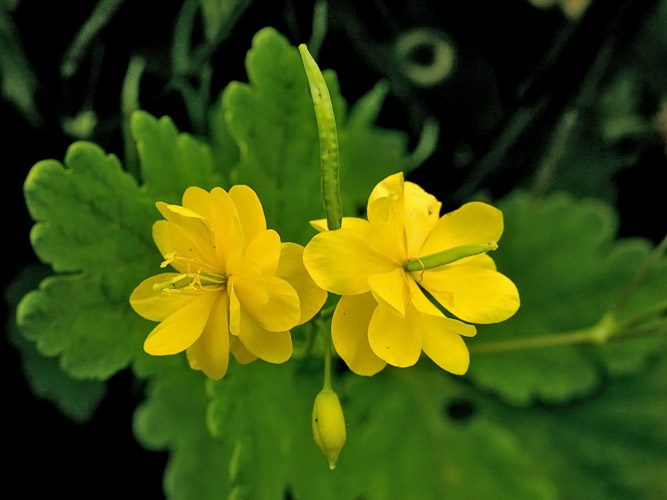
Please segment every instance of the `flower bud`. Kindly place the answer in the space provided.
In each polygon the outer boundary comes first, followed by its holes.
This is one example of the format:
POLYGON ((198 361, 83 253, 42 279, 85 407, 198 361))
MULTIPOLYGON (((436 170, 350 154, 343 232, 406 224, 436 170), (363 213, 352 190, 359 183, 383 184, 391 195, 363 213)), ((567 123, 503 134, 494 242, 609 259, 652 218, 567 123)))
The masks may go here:
POLYGON ((331 470, 335 468, 339 454, 346 442, 346 426, 342 409, 337 394, 330 389, 324 389, 316 396, 313 409, 312 418, 313 435, 315 442, 327 459, 331 470))

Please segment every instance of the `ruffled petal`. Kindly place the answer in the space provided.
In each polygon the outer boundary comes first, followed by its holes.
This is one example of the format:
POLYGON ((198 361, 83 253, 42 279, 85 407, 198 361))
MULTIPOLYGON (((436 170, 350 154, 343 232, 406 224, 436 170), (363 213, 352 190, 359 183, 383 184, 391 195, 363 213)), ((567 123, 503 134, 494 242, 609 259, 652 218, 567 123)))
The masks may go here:
POLYGON ((425 314, 421 316, 422 332, 422 348, 425 354, 439 366, 443 369, 453 374, 462 375, 467 371, 470 362, 470 358, 468 349, 459 333, 461 323, 453 319, 442 317, 437 317, 425 314))
POLYGON ((183 275, 176 273, 163 273, 158 275, 148 278, 138 285, 132 293, 130 297, 130 304, 134 311, 146 319, 153 321, 162 321, 168 317, 173 313, 195 299, 198 295, 208 292, 192 293, 163 293, 152 288, 156 284, 161 284, 183 275))
POLYGON ((286 242, 281 244, 281 253, 278 268, 276 272, 276 276, 289 282, 298 294, 301 312, 300 318, 298 324, 302 324, 310 320, 323 306, 327 298, 327 292, 318 286, 312 279, 308 273, 303 263, 303 257, 304 247, 295 243, 286 242))
POLYGON ((510 279, 498 272, 489 269, 462 265, 456 265, 425 271, 422 276, 421 284, 445 308, 463 321, 482 324, 494 323, 506 320, 518 310, 520 303, 518 291, 514 284, 510 279))
POLYGON ((179 353, 191 346, 201 335, 208 320, 212 306, 216 299, 216 293, 206 293, 199 296, 176 311, 155 327, 144 342, 144 350, 150 355, 169 355, 179 353))
POLYGON ((221 293, 212 307, 208 321, 201 335, 186 352, 189 363, 192 369, 203 371, 209 377, 218 381, 226 374, 228 368, 230 347, 230 336, 228 328, 228 298, 226 293, 221 293))
POLYGON ((429 299, 417 285, 414 280, 410 279, 408 281, 410 294, 409 301, 410 305, 421 313, 437 316, 445 316, 436 305, 432 303, 429 299))
POLYGON ((371 291, 377 302, 399 314, 402 318, 405 314, 405 309, 409 296, 408 287, 406 281, 405 271, 400 268, 395 268, 394 270, 384 273, 373 275, 368 280, 371 291))
POLYGON ((382 306, 377 306, 371 318, 368 330, 368 338, 371 349, 377 356, 393 366, 406 367, 414 365, 418 360, 422 349, 421 328, 419 313, 412 307, 407 308, 404 318, 382 306))
POLYGON ((262 205, 256 193, 249 186, 243 185, 234 185, 229 191, 229 195, 236 206, 243 231, 247 242, 252 242, 257 235, 266 230, 266 220, 262 205))
POLYGON ((165 219, 172 224, 179 227, 193 242, 201 247, 200 251, 210 253, 215 243, 215 239, 209 221, 195 212, 182 206, 167 204, 163 202, 157 202, 156 206, 165 219))
POLYGON ((367 212, 368 219, 373 227, 373 233, 372 238, 376 246, 381 249, 382 253, 401 266, 407 259, 407 248, 405 228, 405 203, 403 174, 399 172, 383 180, 374 188, 368 201, 367 212))
POLYGON ((386 362, 378 357, 371 349, 368 338, 368 328, 373 313, 377 307, 377 303, 370 292, 364 294, 341 297, 333 315, 331 329, 333 342, 335 350, 353 372, 359 375, 371 376, 380 371, 386 366, 386 362))
POLYGON ((247 249, 246 254, 247 262, 252 262, 257 265, 263 274, 267 275, 271 275, 275 274, 279 261, 281 253, 281 242, 280 237, 276 231, 272 230, 266 230, 259 233, 250 243, 247 249))
POLYGON ((301 316, 299 297, 295 289, 286 281, 275 276, 264 276, 262 285, 266 295, 256 294, 257 281, 246 281, 246 274, 241 277, 234 276, 234 289, 241 305, 243 312, 242 316, 248 313, 258 325, 267 330, 277 332, 291 329, 298 324, 301 316), (266 299, 262 300, 265 295, 266 299))
POLYGON ((224 189, 217 187, 210 191, 209 201, 210 205, 210 221, 216 237, 216 249, 223 269, 229 274, 243 268, 245 264, 245 249, 249 241, 244 234, 238 211, 233 199, 224 189))
POLYGON ((417 256, 426 238, 438 222, 440 215, 441 203, 432 195, 428 193, 416 184, 409 182, 404 182, 405 209, 405 229, 407 244, 407 253, 408 257, 412 257, 417 256))
POLYGON ((241 318, 241 305, 235 290, 234 281, 230 279, 227 286, 227 290, 229 295, 229 330, 232 335, 238 335, 240 330, 241 318))
POLYGON ((340 295, 349 295, 363 293, 371 290, 367 280, 371 275, 387 272, 395 269, 396 264, 375 249, 371 238, 366 234, 350 229, 341 228, 337 230, 320 233, 314 236, 305 248, 303 259, 306 268, 313 279, 320 287, 340 295))
POLYGON ((200 187, 188 187, 183 196, 183 207, 194 212, 207 220, 214 235, 216 252, 220 269, 226 269, 229 260, 232 270, 242 266, 242 259, 246 243, 236 207, 233 200, 226 191, 218 187, 213 189, 210 193, 200 187))
POLYGON ((420 256, 427 255, 465 244, 477 243, 481 244, 499 240, 503 232, 504 226, 502 212, 488 204, 480 202, 470 202, 456 210, 442 216, 426 239, 420 251, 420 256))
POLYGON ((197 235, 181 226, 165 220, 153 223, 152 233, 155 244, 165 259, 169 260, 170 254, 175 254, 178 258, 170 262, 171 266, 178 271, 184 273, 191 273, 201 269, 213 273, 219 273, 219 268, 212 237, 205 240, 197 239, 197 235))
POLYGON ((236 336, 230 336, 230 350, 232 354, 238 363, 245 365, 256 360, 258 357, 251 353, 236 336))
POLYGON ((252 355, 271 363, 282 363, 286 361, 291 357, 293 348, 292 345, 291 335, 289 331, 268 331, 257 324, 242 310, 240 329, 238 338, 252 355))
POLYGON ((191 186, 186 189, 182 197, 182 206, 204 218, 210 220, 212 214, 210 198, 210 193, 204 189, 197 186, 191 186))

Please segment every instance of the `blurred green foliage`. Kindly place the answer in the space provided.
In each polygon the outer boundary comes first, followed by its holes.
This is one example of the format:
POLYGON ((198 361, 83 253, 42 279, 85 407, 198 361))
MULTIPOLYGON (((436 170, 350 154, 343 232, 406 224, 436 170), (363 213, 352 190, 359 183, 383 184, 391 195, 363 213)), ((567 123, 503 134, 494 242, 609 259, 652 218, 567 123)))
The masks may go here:
MULTIPOLYGON (((486 343, 529 339, 591 327, 612 309, 654 247, 646 238, 617 238, 616 174, 634 164, 644 144, 655 139, 643 92, 665 96, 667 1, 662 0, 650 22, 638 33, 631 57, 614 70, 586 81, 596 92, 585 92, 561 137, 545 150, 541 168, 546 183, 531 193, 511 187, 510 194, 497 201, 505 216, 506 230, 494 259, 520 290, 523 304, 517 316, 502 324, 482 327, 469 344, 473 352, 470 374, 454 379, 424 359, 411 370, 388 369, 373 378, 354 377, 341 366, 335 383, 348 421, 348 442, 334 472, 329 471, 311 438, 310 410, 322 376, 317 346, 286 365, 233 365, 223 381, 213 382, 187 367, 183 357, 155 358, 144 354, 140 345, 152 326, 132 312, 127 301, 133 288, 158 268, 161 258, 151 239, 151 225, 158 217, 155 201, 178 202, 186 187, 249 184, 260 194, 269 222, 287 240, 305 243, 313 232, 306 221, 321 217, 316 124, 298 52, 275 28, 261 29, 254 38, 244 63, 249 82, 229 81, 213 104, 210 100, 214 72, 210 59, 252 2, 241 0, 185 0, 180 8, 169 53, 167 88, 180 95, 193 133, 180 133, 171 117, 157 118, 142 110, 140 86, 150 62, 138 56, 130 62, 119 100, 125 145, 123 162, 91 142, 74 142, 62 161, 48 160, 36 163, 25 182, 25 200, 35 224, 30 235, 34 252, 51 270, 27 271, 7 293, 11 308, 16 307, 18 329, 11 330, 12 342, 22 352, 25 374, 36 393, 52 400, 66 414, 81 422, 90 416, 104 394, 106 380, 127 367, 146 387, 146 399, 135 412, 134 433, 145 448, 170 452, 163 487, 171 500, 320 498, 381 500, 398 498, 515 499, 657 499, 667 495, 667 427, 667 361, 664 335, 606 344, 481 353, 486 343)), ((325 71, 336 111, 341 148, 343 205, 346 215, 361 213, 371 188, 387 174, 415 169, 432 151, 410 151, 408 133, 377 126, 389 85, 381 81, 350 106, 343 98, 335 72, 325 71)), ((3 95, 32 123, 42 119, 36 96, 38 84, 11 19, 14 1, 0 6, 0 73, 3 95)), ((124 2, 100 0, 75 37, 61 64, 62 73, 75 74, 94 39, 124 2)), ((517 115, 479 163, 467 164, 471 191, 488 174, 487 165, 506 175, 498 165, 540 113, 517 115)), ((617 314, 624 320, 665 302, 667 295, 667 259, 663 255, 617 314)), ((76 138, 92 134, 101 124, 93 111, 61 124, 76 138)), ((651 319, 664 326, 666 310, 658 308, 651 319)))

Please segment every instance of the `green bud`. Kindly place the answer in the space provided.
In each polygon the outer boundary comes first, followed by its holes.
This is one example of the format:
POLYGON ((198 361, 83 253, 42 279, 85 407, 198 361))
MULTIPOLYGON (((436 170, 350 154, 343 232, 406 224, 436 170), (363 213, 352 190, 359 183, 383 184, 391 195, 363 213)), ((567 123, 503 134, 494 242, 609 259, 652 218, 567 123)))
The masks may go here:
POLYGON ((346 426, 341 405, 337 394, 330 389, 322 389, 322 391, 316 396, 312 415, 312 420, 313 434, 315 442, 327 459, 331 470, 335 469, 337 459, 346 441, 346 426))

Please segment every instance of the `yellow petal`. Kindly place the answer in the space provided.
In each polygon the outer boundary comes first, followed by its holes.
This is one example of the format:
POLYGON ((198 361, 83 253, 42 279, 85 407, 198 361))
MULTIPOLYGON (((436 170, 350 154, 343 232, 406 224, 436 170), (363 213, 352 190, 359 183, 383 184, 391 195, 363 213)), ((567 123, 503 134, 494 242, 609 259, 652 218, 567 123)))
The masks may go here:
POLYGON ((471 202, 452 212, 446 214, 441 217, 427 238, 419 253, 422 255, 426 255, 464 244, 497 242, 503 233, 503 217, 501 211, 485 203, 479 202, 471 202))
MULTIPOLYGON (((367 231, 370 235, 371 227, 368 221, 364 219, 353 217, 343 217, 342 220, 341 227, 355 230, 363 232, 367 231)), ((310 225, 316 229, 320 232, 328 231, 327 219, 318 219, 310 221, 310 225)))
POLYGON ((445 266, 439 269, 428 270, 423 273, 421 283, 442 306, 459 318, 464 321, 483 324, 500 322, 506 320, 516 312, 520 304, 518 290, 512 281, 500 273, 489 269, 462 265, 456 266, 445 266))
POLYGON ((395 268, 394 270, 384 273, 373 275, 368 280, 372 293, 377 302, 399 314, 400 316, 404 316, 406 303, 407 303, 409 294, 404 270, 400 268, 395 268))
POLYGON ((203 371, 209 377, 216 380, 221 379, 227 372, 230 348, 229 344, 230 336, 228 328, 228 298, 226 293, 221 293, 211 309, 210 315, 202 334, 186 352, 189 363, 192 369, 203 371))
POLYGON ((236 291, 233 279, 230 278, 227 285, 227 291, 229 295, 229 330, 232 335, 238 335, 240 330, 241 318, 241 306, 236 291))
POLYGON ((213 293, 206 293, 199 296, 176 311, 155 327, 144 342, 144 350, 150 355, 169 355, 181 352, 191 346, 200 336, 208 320, 211 309, 217 294, 213 293))
POLYGON ((447 265, 451 266, 464 265, 466 266, 477 267, 488 269, 494 271, 497 269, 494 260, 487 254, 481 254, 463 258, 447 265))
POLYGON ((185 208, 194 212, 205 219, 211 219, 211 212, 210 193, 202 188, 196 186, 192 186, 187 188, 182 197, 182 206, 185 208))
POLYGON ((266 220, 262 205, 255 191, 245 185, 235 185, 229 191, 229 195, 233 200, 236 207, 246 240, 249 243, 260 233, 266 230, 266 220))
POLYGON ((242 259, 246 243, 236 207, 233 200, 226 191, 218 187, 213 189, 210 193, 198 187, 188 187, 183 196, 183 207, 206 219, 214 235, 215 247, 220 268, 226 270, 228 260, 232 270, 242 266, 242 259))
POLYGON ((130 306, 141 316, 152 321, 162 321, 176 311, 196 298, 197 294, 175 293, 163 293, 152 288, 156 284, 160 284, 171 281, 172 279, 181 275, 177 273, 164 273, 151 277, 145 280, 137 286, 130 296, 130 306))
POLYGON ((245 249, 248 241, 245 237, 238 212, 235 204, 230 195, 223 188, 216 187, 211 191, 209 200, 210 204, 210 221, 216 237, 216 246, 220 261, 228 274, 243 268, 245 261, 245 249))
POLYGON ((152 233, 155 244, 165 259, 171 254, 176 254, 179 258, 170 263, 173 268, 182 273, 189 273, 203 270, 215 274, 219 274, 221 269, 212 240, 213 236, 205 240, 197 239, 197 235, 182 226, 164 220, 153 223, 152 233))
POLYGON ((377 184, 371 192, 367 205, 367 214, 370 221, 373 217, 372 212, 374 203, 379 199, 393 196, 395 194, 403 192, 404 178, 403 172, 398 172, 389 176, 388 176, 377 184))
POLYGON ((257 356, 253 355, 243 344, 236 336, 230 336, 230 350, 233 355, 238 363, 245 365, 256 360, 257 356))
POLYGON ((310 320, 323 306, 327 298, 327 292, 318 286, 317 286, 308 273, 303 263, 303 257, 304 247, 295 243, 286 242, 281 244, 281 251, 279 264, 276 272, 276 276, 289 282, 298 294, 301 312, 300 318, 298 324, 302 324, 310 320))
POLYGON ((371 238, 366 234, 350 229, 342 228, 334 231, 329 231, 317 234, 306 246, 303 257, 305 266, 312 278, 320 287, 340 295, 347 295, 363 293, 371 290, 367 280, 371 275, 390 271, 396 268, 396 264, 375 249, 371 238))
POLYGON ((241 323, 238 338, 250 353, 259 358, 271 363, 282 363, 286 361, 291 357, 292 351, 292 342, 290 332, 286 331, 275 332, 266 330, 251 320, 244 310, 241 316, 241 323))
POLYGON ((371 317, 368 332, 368 338, 371 349, 377 356, 393 366, 406 367, 414 365, 418 360, 422 349, 421 328, 419 313, 412 307, 407 308, 405 318, 382 306, 378 306, 371 317))
POLYGON ((209 221, 190 209, 177 205, 172 205, 157 201, 156 206, 160 212, 168 222, 176 226, 196 245, 200 247, 199 251, 207 255, 211 252, 215 244, 215 239, 209 221))
POLYGON ((271 275, 275 274, 279 262, 281 251, 281 242, 280 237, 276 231, 272 230, 266 230, 259 233, 250 243, 246 252, 246 258, 247 262, 252 262, 257 265, 263 274, 267 275, 271 275))
POLYGON ((421 316, 422 324, 422 347, 425 354, 443 369, 451 373, 460 375, 465 374, 469 366, 470 360, 469 352, 462 338, 458 333, 462 324, 455 320, 443 317, 436 317, 425 314, 421 316))
POLYGON ((373 313, 377 307, 377 303, 370 292, 364 294, 341 297, 332 318, 332 337, 335 350, 353 372, 359 375, 370 376, 385 368, 386 362, 378 357, 371 349, 368 338, 368 328, 373 313))
MULTIPOLYGON (((444 314, 433 304, 412 279, 408 279, 409 291, 410 291, 409 304, 421 313, 437 316, 444 316, 444 314)), ((414 275, 419 273, 410 273, 414 275)))
POLYGON ((401 266, 407 259, 407 248, 405 228, 405 202, 403 176, 401 172, 388 177, 379 183, 374 189, 369 199, 367 211, 368 219, 373 227, 373 240, 378 248, 381 248, 382 253, 401 266))
POLYGON ((432 195, 428 193, 416 184, 409 182, 404 182, 405 210, 405 228, 407 244, 407 252, 408 256, 417 256, 426 238, 438 222, 440 215, 441 203, 432 195))
POLYGON ((270 331, 283 331, 291 329, 298 324, 301 316, 299 297, 295 289, 286 281, 275 276, 264 276, 261 281, 247 279, 250 275, 244 274, 232 276, 234 289, 242 308, 243 315, 249 314, 258 325, 270 331))

